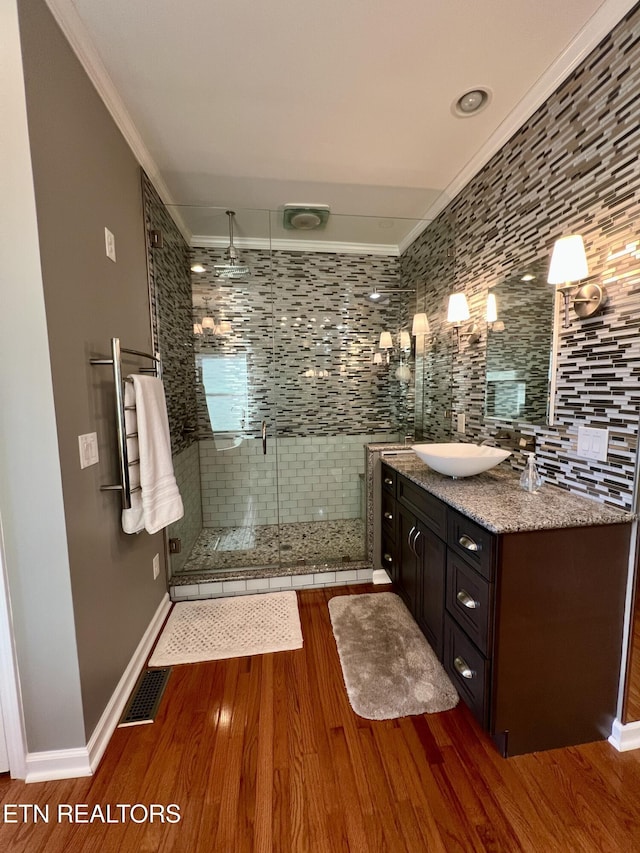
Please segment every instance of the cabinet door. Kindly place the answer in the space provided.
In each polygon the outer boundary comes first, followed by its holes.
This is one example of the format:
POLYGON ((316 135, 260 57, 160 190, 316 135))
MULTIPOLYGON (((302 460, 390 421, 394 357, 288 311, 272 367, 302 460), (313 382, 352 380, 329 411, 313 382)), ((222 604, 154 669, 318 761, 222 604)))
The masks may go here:
POLYGON ((413 540, 414 548, 418 555, 418 562, 421 579, 417 619, 427 639, 440 661, 443 661, 444 609, 444 599, 446 564, 446 547, 443 541, 428 528, 418 522, 416 535, 413 540))
POLYGON ((417 619, 417 610, 419 599, 419 592, 420 576, 418 564, 418 554, 414 546, 414 540, 419 526, 415 516, 397 503, 398 519, 398 536, 399 540, 397 549, 398 557, 398 592, 404 600, 412 615, 417 619))

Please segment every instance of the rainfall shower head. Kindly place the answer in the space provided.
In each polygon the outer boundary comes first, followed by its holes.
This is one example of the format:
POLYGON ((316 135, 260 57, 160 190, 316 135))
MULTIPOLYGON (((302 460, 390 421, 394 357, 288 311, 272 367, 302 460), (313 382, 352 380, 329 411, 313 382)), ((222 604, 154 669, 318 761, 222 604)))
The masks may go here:
POLYGON ((227 252, 227 256, 228 260, 224 263, 214 265, 215 274, 222 278, 239 278, 246 277, 249 273, 249 267, 241 263, 239 259, 238 254, 233 242, 233 224, 235 215, 235 211, 227 210, 226 213, 229 218, 229 239, 230 243, 227 252))

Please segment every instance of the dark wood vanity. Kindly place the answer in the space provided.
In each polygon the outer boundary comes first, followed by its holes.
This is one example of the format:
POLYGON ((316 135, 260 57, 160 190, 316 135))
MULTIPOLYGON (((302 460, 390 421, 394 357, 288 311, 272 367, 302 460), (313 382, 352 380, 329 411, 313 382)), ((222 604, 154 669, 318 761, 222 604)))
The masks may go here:
POLYGON ((381 464, 381 562, 464 700, 504 757, 608 738, 616 710, 621 654, 630 529, 626 516, 620 512, 620 523, 587 524, 493 533, 389 465, 381 464))

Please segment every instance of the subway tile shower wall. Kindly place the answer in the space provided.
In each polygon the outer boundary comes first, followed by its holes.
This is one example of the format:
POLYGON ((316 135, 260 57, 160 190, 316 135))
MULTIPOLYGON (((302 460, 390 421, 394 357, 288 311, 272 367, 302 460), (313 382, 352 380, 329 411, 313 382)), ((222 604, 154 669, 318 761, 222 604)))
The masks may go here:
MULTIPOLYGON (((444 323, 447 296, 454 288, 467 293, 473 318, 482 324, 487 291, 517 267, 541 258, 548 262, 555 239, 576 232, 584 236, 592 281, 606 285, 610 298, 604 314, 580 321, 572 310, 570 327, 560 330, 555 423, 554 427, 521 427, 523 432, 536 435, 538 458, 547 481, 627 509, 631 507, 640 397, 640 189, 638 104, 640 97, 640 11, 638 6, 604 40, 449 205, 400 259, 403 278, 417 287, 418 304, 426 304, 437 353, 451 352, 451 332, 444 323), (607 462, 586 461, 576 456, 578 426, 609 427, 610 444, 607 462)), ((417 416, 417 425, 429 439, 447 439, 451 424, 441 417, 444 411, 464 411, 467 416, 467 440, 479 439, 504 424, 484 422, 484 347, 463 346, 452 362, 451 382, 425 390, 425 399, 417 416)))

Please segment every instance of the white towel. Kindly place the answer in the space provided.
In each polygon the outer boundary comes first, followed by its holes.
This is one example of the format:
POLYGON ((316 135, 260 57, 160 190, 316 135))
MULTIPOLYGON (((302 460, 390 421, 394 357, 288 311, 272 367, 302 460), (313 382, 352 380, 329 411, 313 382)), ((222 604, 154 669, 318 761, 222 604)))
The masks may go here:
MULTIPOLYGON (((141 492, 140 489, 131 492, 131 508, 122 510, 122 526, 125 533, 132 534, 138 533, 144 530, 144 519, 141 492)), ((124 398, 125 410, 125 430, 127 434, 138 432, 137 418, 135 408, 127 411, 127 407, 135 406, 135 395, 133 382, 126 382, 124 398)), ((137 438, 127 438, 127 451, 129 460, 135 460, 139 458, 139 443, 137 438)), ((140 465, 129 465, 129 472, 130 486, 132 490, 140 485, 140 465)))
POLYGON ((150 533, 155 533, 184 516, 183 503, 178 489, 173 470, 169 429, 163 385, 159 378, 133 374, 133 392, 138 436, 137 441, 140 464, 131 468, 132 487, 136 481, 135 467, 139 468, 140 491, 132 493, 132 510, 123 510, 123 529, 128 533, 130 528, 136 528, 132 532, 140 531, 140 503, 144 528, 150 533), (131 513, 127 517, 125 526, 125 513, 131 513))

